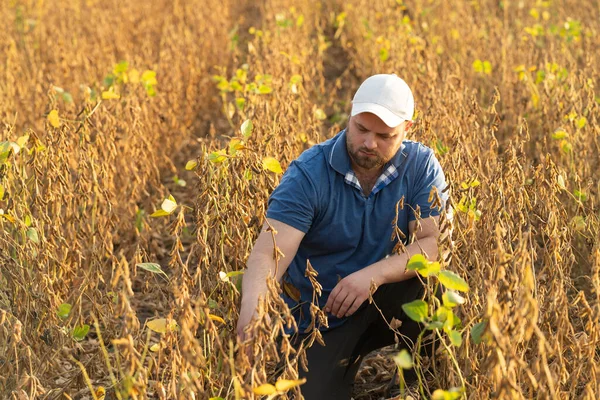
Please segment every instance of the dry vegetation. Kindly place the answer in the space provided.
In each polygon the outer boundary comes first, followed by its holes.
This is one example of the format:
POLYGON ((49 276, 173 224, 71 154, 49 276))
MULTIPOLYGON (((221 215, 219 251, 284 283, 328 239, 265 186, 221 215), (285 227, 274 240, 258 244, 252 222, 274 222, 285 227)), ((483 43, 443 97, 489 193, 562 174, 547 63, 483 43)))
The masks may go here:
MULTIPOLYGON (((239 275, 264 218, 266 199, 280 178, 274 158, 284 167, 310 145, 336 134, 345 124, 353 91, 370 73, 396 72, 412 86, 417 102, 417 124, 410 137, 434 148, 446 172, 455 213, 453 237, 441 243, 443 267, 465 277, 471 289, 459 310, 462 345, 442 347, 435 359, 436 377, 421 394, 464 385, 466 399, 600 398, 600 152, 599 11, 597 1, 409 1, 203 0, 61 1, 7 0, 0 3, 3 32, 0 41, 0 398, 41 398, 248 398, 261 383, 275 383, 275 364, 288 380, 297 377, 298 357, 286 343, 271 340, 289 319, 276 294, 262 305, 252 364, 236 345, 234 330, 239 308, 239 275), (479 343, 470 336, 473 326, 483 322, 486 328, 479 343), (162 206, 162 217, 149 217, 162 206)), ((366 362, 357 379, 355 398, 378 399, 396 367, 380 354, 366 362)))

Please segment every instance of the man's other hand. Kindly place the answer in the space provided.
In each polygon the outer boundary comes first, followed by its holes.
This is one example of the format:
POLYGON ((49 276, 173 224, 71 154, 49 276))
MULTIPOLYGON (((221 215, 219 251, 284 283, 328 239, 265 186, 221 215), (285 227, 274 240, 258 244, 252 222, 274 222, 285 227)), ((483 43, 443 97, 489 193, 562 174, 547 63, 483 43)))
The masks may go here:
POLYGON ((369 296, 373 275, 370 268, 365 268, 351 274, 339 281, 332 291, 324 308, 325 311, 334 315, 339 318, 346 317, 351 315, 358 310, 358 309, 369 296))

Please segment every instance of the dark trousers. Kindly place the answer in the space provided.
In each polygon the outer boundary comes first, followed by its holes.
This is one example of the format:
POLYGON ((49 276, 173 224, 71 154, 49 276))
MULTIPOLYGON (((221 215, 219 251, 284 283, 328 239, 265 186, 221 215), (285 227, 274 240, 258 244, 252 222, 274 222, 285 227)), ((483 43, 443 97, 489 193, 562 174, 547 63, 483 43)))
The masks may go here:
MULTIPOLYGON (((425 289, 417 277, 408 280, 380 286, 373 296, 375 305, 367 301, 342 325, 323 333, 325 347, 316 342, 307 351, 308 373, 300 368, 300 377, 304 377, 308 380, 301 387, 301 392, 306 400, 335 399, 350 400, 355 377, 363 357, 372 351, 396 343, 393 332, 385 322, 375 304, 390 323, 393 317, 403 322, 397 330, 409 339, 399 338, 399 348, 406 348, 412 353, 412 348, 424 326, 407 317, 400 306, 404 304, 423 297, 425 289)), ((410 370, 404 375, 407 381, 416 379, 416 373, 410 370)), ((430 354, 433 350, 433 342, 422 349, 430 354)), ((303 340, 308 335, 300 335, 296 340, 303 340)))

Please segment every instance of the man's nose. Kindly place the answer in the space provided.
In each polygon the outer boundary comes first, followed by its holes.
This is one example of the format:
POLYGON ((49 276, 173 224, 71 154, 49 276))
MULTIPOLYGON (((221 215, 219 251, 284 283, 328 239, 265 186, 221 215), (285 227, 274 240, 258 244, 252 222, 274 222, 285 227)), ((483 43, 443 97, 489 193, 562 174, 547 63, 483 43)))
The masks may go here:
POLYGON ((371 150, 376 148, 377 146, 376 141, 374 137, 374 135, 368 135, 366 139, 365 138, 364 146, 369 149, 371 150))

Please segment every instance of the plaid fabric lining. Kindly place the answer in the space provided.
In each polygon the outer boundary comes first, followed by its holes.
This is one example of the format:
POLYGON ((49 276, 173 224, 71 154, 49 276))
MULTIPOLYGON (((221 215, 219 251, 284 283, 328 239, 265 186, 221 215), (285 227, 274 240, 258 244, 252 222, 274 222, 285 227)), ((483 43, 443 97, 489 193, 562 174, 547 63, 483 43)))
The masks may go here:
MULTIPOLYGON (((390 164, 383 172, 378 179, 374 186, 374 187, 369 196, 370 197, 374 196, 378 192, 391 183, 398 175, 398 171, 395 165, 390 164)), ((352 170, 351 170, 346 173, 345 178, 346 183, 353 186, 362 192, 362 188, 358 179, 352 170)))

